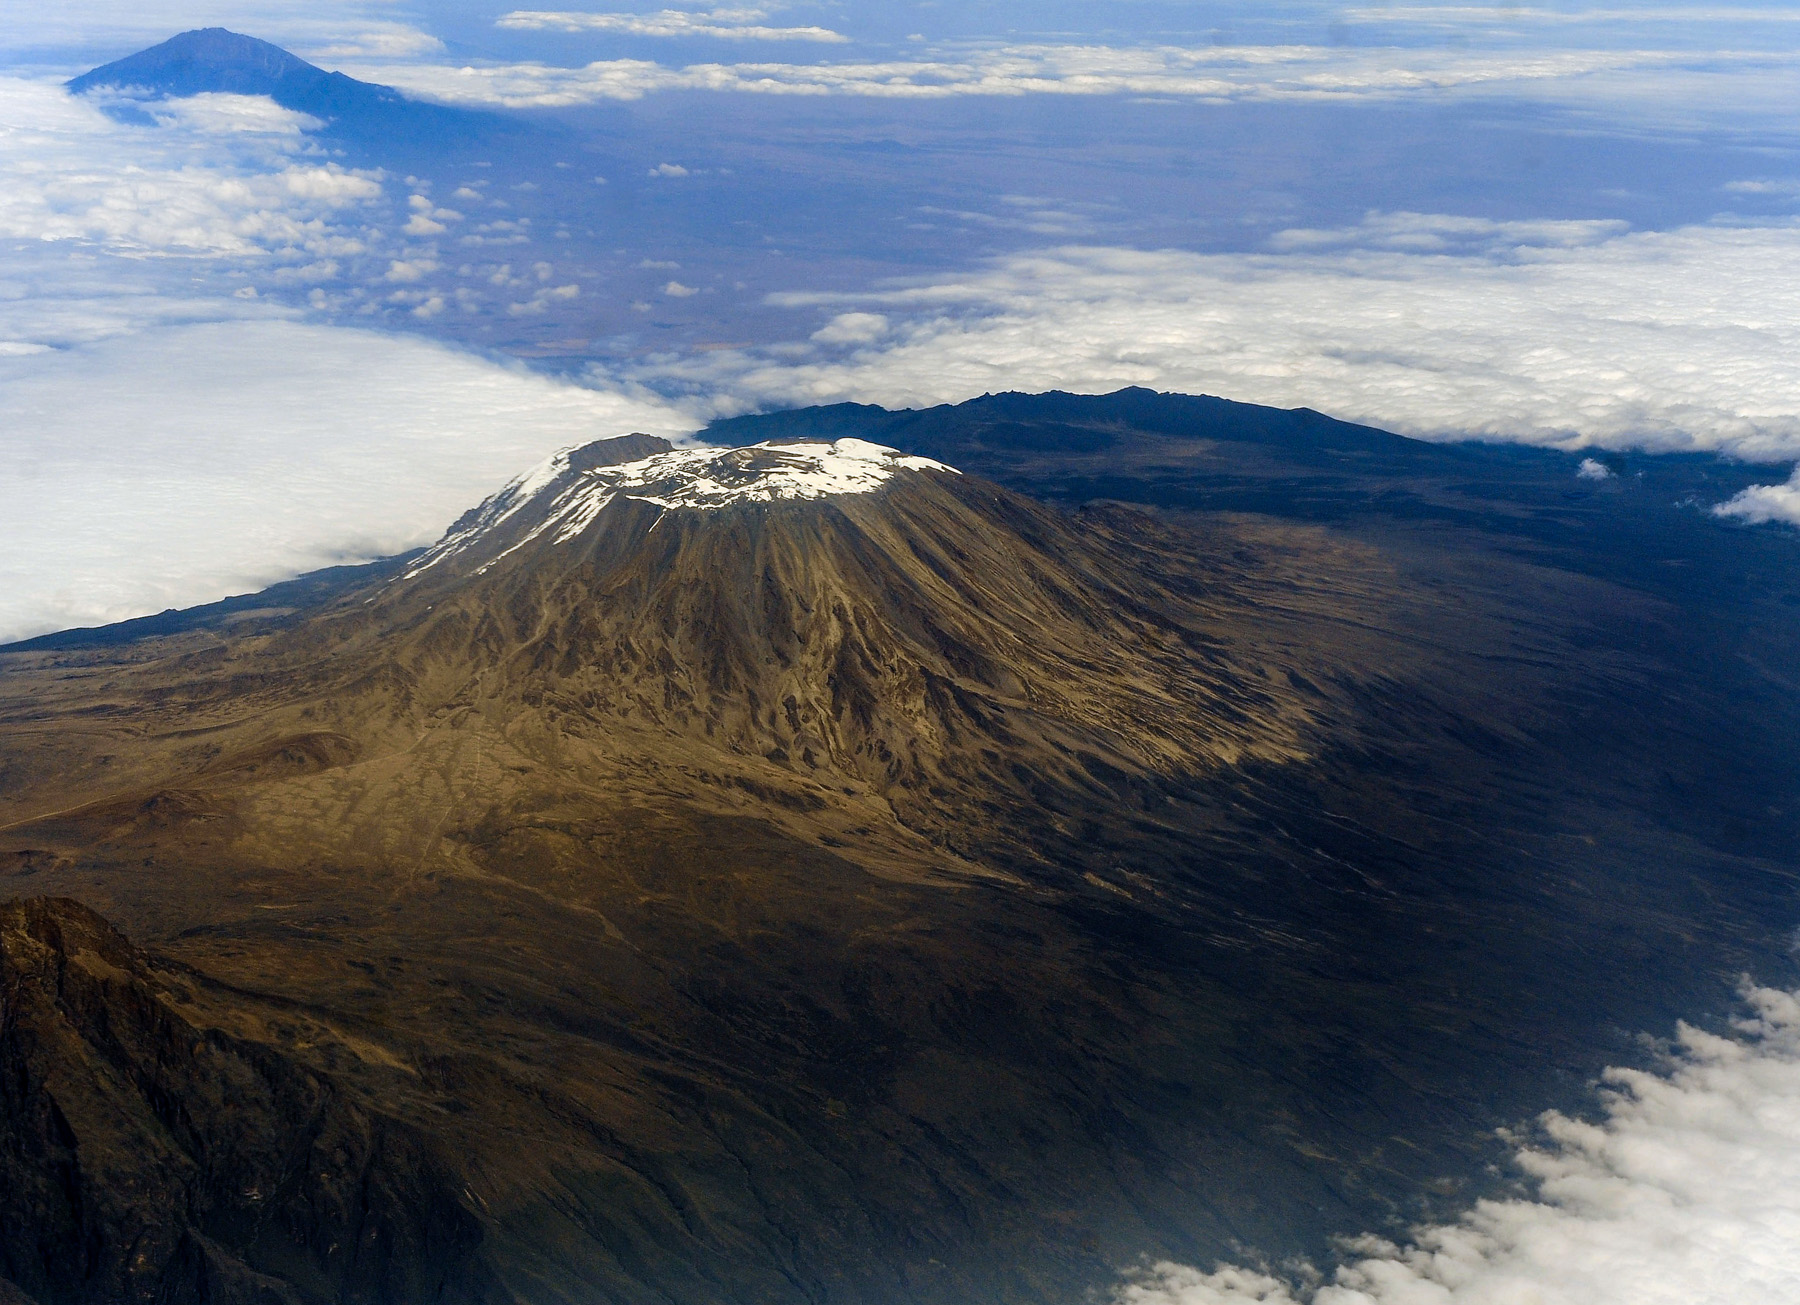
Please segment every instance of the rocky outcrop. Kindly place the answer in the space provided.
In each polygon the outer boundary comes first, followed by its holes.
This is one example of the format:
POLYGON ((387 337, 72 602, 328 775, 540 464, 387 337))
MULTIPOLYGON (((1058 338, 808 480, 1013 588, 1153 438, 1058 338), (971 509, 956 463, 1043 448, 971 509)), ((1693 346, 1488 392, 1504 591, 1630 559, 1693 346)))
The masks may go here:
POLYGON ((313 1302, 479 1301, 486 1281, 476 1262, 481 1236, 478 1222, 453 1199, 426 1146, 403 1126, 350 1101, 335 1085, 275 1050, 210 1027, 195 1011, 205 980, 154 960, 77 902, 51 897, 0 904, 0 1280, 0 1301, 34 1299, 42 1305, 194 1301, 251 1305, 309 1305, 313 1302))

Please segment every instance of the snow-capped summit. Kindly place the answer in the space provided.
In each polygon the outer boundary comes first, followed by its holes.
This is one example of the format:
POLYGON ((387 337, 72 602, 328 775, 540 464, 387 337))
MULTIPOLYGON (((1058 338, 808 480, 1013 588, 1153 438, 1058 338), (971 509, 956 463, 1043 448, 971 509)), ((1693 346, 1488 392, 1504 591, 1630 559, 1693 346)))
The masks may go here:
POLYGON ((903 473, 959 474, 954 467, 862 440, 771 442, 736 448, 674 448, 663 440, 635 435, 562 450, 514 480, 461 520, 407 573, 409 578, 487 543, 502 543, 503 549, 484 560, 483 568, 543 537, 564 544, 583 534, 610 504, 621 498, 667 510, 718 510, 736 504, 818 499, 872 493, 903 473))
POLYGON ((739 447, 680 448, 644 434, 561 451, 469 511, 405 577, 346 604, 343 628, 318 636, 334 648, 367 647, 421 682, 482 686, 524 717, 541 709, 566 725, 577 715, 607 732, 652 728, 660 751, 673 739, 830 778, 830 786, 876 785, 885 803, 937 828, 936 796, 954 776, 989 775, 991 792, 1016 788, 1020 770, 1092 784, 1083 756, 1120 774, 1146 775, 1246 759, 1284 760, 1301 749, 1294 695, 1221 682, 1218 661, 1196 655, 1178 613, 1187 600, 1142 570, 1138 543, 937 461, 855 438, 786 439, 739 447))

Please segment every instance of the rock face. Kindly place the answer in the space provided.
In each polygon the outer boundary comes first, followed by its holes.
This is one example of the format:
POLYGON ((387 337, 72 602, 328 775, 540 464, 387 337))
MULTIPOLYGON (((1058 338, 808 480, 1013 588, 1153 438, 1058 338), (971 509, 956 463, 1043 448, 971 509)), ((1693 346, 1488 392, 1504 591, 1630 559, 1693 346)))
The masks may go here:
POLYGON ((152 961, 88 909, 68 899, 27 899, 0 905, 0 1066, 6 1109, 0 1120, 0 1277, 41 1303, 199 1301, 291 1305, 318 1300, 473 1301, 487 1299, 486 1280, 470 1263, 481 1237, 478 1223, 451 1195, 426 1146, 409 1129, 348 1102, 338 1087, 262 1044, 231 1035, 208 1019, 209 985, 198 975, 152 961))
MULTIPOLYGON (((283 615, 135 641, 0 653, 0 876, 7 896, 76 898, 132 934, 140 953, 74 905, 17 904, 0 935, 16 1016, 4 1040, 0 1274, 42 1302, 224 1300, 256 1288, 273 1300, 826 1305, 1050 1305, 1104 1289, 1140 1258, 1324 1254, 1328 1236, 1425 1214, 1420 1191, 1465 1197, 1497 1154, 1492 1129, 1580 1099, 1589 1073, 1636 1053, 1613 1030, 1661 1028, 1746 969, 1777 983, 1791 925, 1793 841, 1771 812, 1800 811, 1792 692, 1753 668, 1793 664, 1795 610, 1764 594, 1739 655, 1720 655, 1725 564, 1707 552, 1716 523, 1613 495, 1572 502, 1570 466, 1521 486, 1523 455, 1451 451, 1290 415, 1237 440, 1215 401, 1000 398, 938 415, 836 410, 756 421, 768 439, 707 451, 634 436, 561 454, 468 513, 429 554, 283 615), (1032 467, 1077 506, 1056 508, 972 473, 1032 467), (1610 543, 1630 529, 1684 563, 1625 570, 1610 543), (1161 496, 1199 507, 1225 483, 1233 511, 1154 511, 1115 500, 1161 496)), ((1767 594, 1794 568, 1769 542, 1767 594)))

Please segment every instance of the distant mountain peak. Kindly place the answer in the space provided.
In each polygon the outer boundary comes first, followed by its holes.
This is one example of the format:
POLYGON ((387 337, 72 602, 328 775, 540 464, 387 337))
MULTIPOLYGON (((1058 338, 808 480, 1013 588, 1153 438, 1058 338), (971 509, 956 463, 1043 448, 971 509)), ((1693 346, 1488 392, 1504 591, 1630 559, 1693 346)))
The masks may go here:
POLYGON ((277 45, 219 27, 185 31, 155 46, 90 71, 68 83, 70 90, 81 93, 104 86, 130 87, 176 94, 181 92, 167 89, 169 81, 184 78, 201 78, 210 83, 227 74, 270 84, 287 79, 310 79, 329 75, 277 45))
POLYGON ((184 32, 155 46, 94 69, 65 84, 73 94, 108 93, 115 102, 107 111, 130 121, 149 121, 129 101, 179 99, 204 94, 267 96, 283 108, 315 118, 335 133, 390 144, 400 140, 435 144, 495 128, 491 115, 411 101, 393 89, 320 68, 274 44, 215 26, 184 32))
POLYGON ((859 439, 773 441, 735 448, 709 447, 678 449, 655 437, 632 435, 559 452, 510 483, 461 520, 408 572, 409 579, 452 557, 475 551, 492 553, 491 543, 507 545, 488 564, 548 535, 553 543, 565 543, 582 534, 611 503, 622 498, 665 510, 714 510, 740 504, 822 499, 871 493, 903 473, 960 474, 952 466, 859 439))
POLYGON ((274 44, 215 26, 185 32, 155 46, 100 67, 70 81, 67 88, 78 95, 106 88, 164 98, 210 93, 267 95, 286 107, 312 112, 322 101, 360 95, 399 98, 392 91, 321 69, 274 44))

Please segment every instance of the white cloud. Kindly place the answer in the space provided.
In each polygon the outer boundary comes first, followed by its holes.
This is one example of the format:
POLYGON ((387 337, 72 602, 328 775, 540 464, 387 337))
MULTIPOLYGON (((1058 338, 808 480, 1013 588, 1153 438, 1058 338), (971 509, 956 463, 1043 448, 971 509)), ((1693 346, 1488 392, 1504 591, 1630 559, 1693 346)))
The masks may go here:
POLYGON ((1612 479, 1615 474, 1606 464, 1597 459, 1589 457, 1582 460, 1578 466, 1576 473, 1577 478, 1586 480, 1601 481, 1612 479))
POLYGON ((428 258, 415 258, 408 260, 392 260, 386 273, 384 279, 393 283, 408 283, 418 281, 438 269, 439 265, 436 261, 428 258))
POLYGON ((1780 179, 1772 180, 1757 179, 1734 181, 1722 187, 1727 193, 1742 195, 1772 195, 1788 197, 1800 195, 1800 182, 1793 179, 1780 179))
MULTIPOLYGON (((154 329, 67 350, 12 356, 0 349, 0 639, 123 618, 251 590, 310 568, 383 555, 431 541, 457 515, 515 472, 560 446, 635 430, 676 435, 696 425, 663 402, 577 388, 414 338, 263 319, 154 329)), ((443 301, 429 298, 419 308, 436 313, 443 301)))
POLYGON ((1275 100, 1330 102, 1471 93, 1538 96, 1615 111, 1706 117, 1752 109, 1777 122, 1800 58, 1793 50, 1570 49, 1472 50, 1438 45, 1416 48, 1286 45, 1198 47, 1160 45, 1120 46, 1069 44, 968 45, 926 58, 835 63, 706 63, 677 68, 645 60, 608 60, 573 68, 533 62, 445 65, 401 64, 370 66, 363 74, 427 97, 463 103, 520 107, 556 107, 692 90, 795 95, 842 95, 910 99, 1042 94, 1170 96, 1208 101, 1275 100))
POLYGON ((1157 1265, 1117 1293, 1117 1305, 1582 1305, 1776 1305, 1800 1301, 1800 994, 1753 988, 1745 993, 1754 1014, 1739 1024, 1740 1038, 1724 1038, 1682 1026, 1673 1063, 1664 1073, 1608 1070, 1603 1119, 1593 1124, 1550 1113, 1541 1120, 1545 1144, 1518 1151, 1519 1165, 1536 1186, 1535 1198, 1483 1201, 1456 1224, 1419 1228, 1404 1246, 1370 1236, 1349 1244, 1352 1259, 1325 1284, 1310 1290, 1253 1267, 1225 1266, 1210 1273, 1171 1264, 1157 1265))
POLYGON ((0 76, 0 238, 88 240, 107 247, 234 254, 328 254, 347 237, 337 224, 352 209, 383 196, 377 177, 298 155, 303 118, 261 98, 208 94, 157 109, 167 126, 129 129, 51 83, 0 76))
POLYGON ((835 317, 824 327, 812 334, 812 340, 819 343, 837 345, 861 345, 874 343, 888 334, 890 321, 885 315, 859 312, 841 314, 835 317))
MULTIPOLYGON (((578 284, 567 284, 554 287, 545 286, 537 290, 530 300, 511 303, 506 310, 512 316, 538 315, 544 313, 554 302, 574 300, 582 293, 578 284)), ((496 283, 516 286, 524 284, 522 280, 499 277, 489 278, 496 283)), ((546 280, 549 274, 549 264, 538 264, 539 280, 546 280)))
POLYGON ((1416 25, 1465 32, 1479 26, 1497 26, 1511 29, 1556 28, 1596 25, 1695 25, 1713 27, 1725 24, 1789 24, 1800 20, 1800 8, 1777 5, 1756 8, 1740 6, 1686 6, 1680 5, 1558 9, 1520 5, 1399 5, 1375 7, 1350 7, 1338 12, 1340 22, 1353 24, 1416 25))
POLYGON ((1089 217, 1039 202, 1022 202, 1019 196, 1002 199, 1013 211, 1000 214, 978 211, 945 208, 933 205, 922 205, 915 211, 928 219, 947 219, 956 223, 1006 230, 1026 231, 1038 235, 1065 239, 1085 234, 1092 228, 1089 217))
POLYGON ((650 169, 648 175, 655 177, 678 178, 690 175, 690 170, 681 165, 664 162, 650 169))
POLYGON ((1800 526, 1800 468, 1796 468, 1795 474, 1787 483, 1756 486, 1746 489, 1713 510, 1720 516, 1737 518, 1751 524, 1779 522, 1800 526))
POLYGON ((778 294, 775 306, 885 314, 891 325, 886 339, 846 357, 794 361, 782 351, 728 351, 642 366, 636 378, 709 398, 721 409, 848 400, 912 407, 1009 389, 1101 392, 1130 384, 1319 410, 1411 434, 1440 438, 1482 437, 1554 445, 1726 451, 1761 461, 1800 457, 1800 226, 1707 225, 1645 234, 1546 223, 1534 244, 1521 243, 1526 226, 1387 214, 1339 234, 1275 242, 1296 252, 1227 255, 1070 246, 1007 257, 974 272, 864 293, 778 294), (1459 241, 1462 252, 1408 252, 1459 241))
POLYGON ((1272 248, 1284 252, 1354 247, 1384 249, 1412 253, 1446 253, 1491 254, 1535 247, 1574 247, 1594 245, 1626 233, 1629 224, 1615 220, 1527 220, 1499 221, 1481 218, 1407 212, 1369 213, 1357 226, 1331 229, 1292 229, 1278 233, 1270 242, 1272 248))
POLYGON ((179 31, 208 26, 224 26, 253 33, 312 57, 335 51, 352 51, 384 57, 403 57, 442 49, 436 39, 395 18, 392 0, 239 0, 57 0, 54 4, 17 0, 4 6, 4 23, 0 23, 0 57, 8 52, 89 50, 95 63, 165 39, 179 31))
MULTIPOLYGON (((314 152, 292 116, 263 100, 215 96, 157 108, 165 126, 121 125, 52 83, 0 77, 0 624, 0 639, 206 601, 318 566, 422 543, 519 466, 557 445, 637 427, 673 431, 693 426, 660 401, 584 391, 422 341, 299 323, 274 287, 313 288, 312 308, 329 311, 349 296, 327 291, 350 259, 367 280, 392 283, 383 308, 425 322, 452 306, 421 283, 440 266, 428 252, 397 253, 374 223, 392 221, 382 176, 349 171, 314 152)), ((406 201, 411 218, 437 227, 460 218, 419 194, 406 201)), ((543 304, 579 294, 535 266, 543 304)))
POLYGON ((301 129, 307 120, 260 98, 209 94, 155 108, 163 127, 127 127, 110 120, 93 104, 49 82, 0 77, 0 238, 79 241, 118 249, 236 255, 329 256, 354 239, 355 210, 383 195, 380 179, 306 154, 301 129))
POLYGON ((499 18, 497 27, 528 30, 557 30, 569 33, 585 31, 605 31, 645 37, 700 37, 772 41, 800 41, 826 43, 846 43, 849 38, 835 31, 817 26, 791 27, 770 27, 756 22, 768 15, 761 9, 717 9, 706 13, 667 9, 650 14, 568 12, 564 11, 513 11, 499 18))
POLYGON ((310 60, 393 58, 406 58, 442 54, 446 48, 440 39, 414 27, 396 23, 383 23, 351 29, 350 35, 335 37, 322 44, 310 44, 297 47, 294 52, 310 60))
POLYGON ((697 288, 683 284, 677 280, 670 280, 663 288, 663 292, 666 296, 674 298, 684 298, 691 297, 699 293, 697 288))

